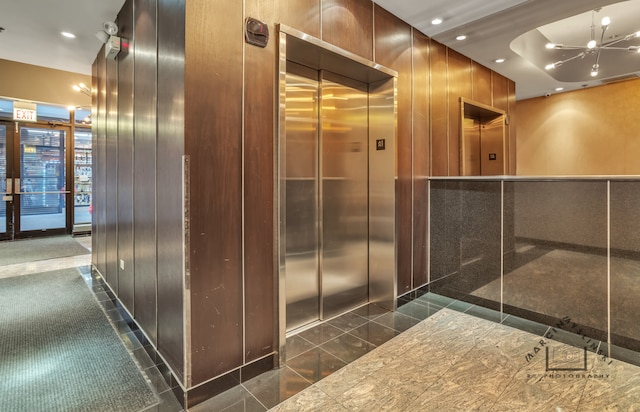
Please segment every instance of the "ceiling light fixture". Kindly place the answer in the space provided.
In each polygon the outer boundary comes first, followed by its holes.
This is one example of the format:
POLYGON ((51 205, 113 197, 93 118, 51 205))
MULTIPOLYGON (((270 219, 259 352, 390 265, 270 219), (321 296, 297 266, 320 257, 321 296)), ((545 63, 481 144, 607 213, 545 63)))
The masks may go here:
POLYGON ((562 91, 565 89, 562 87, 557 87, 556 86, 555 91, 562 91))
POLYGON ((567 62, 580 58, 584 58, 588 55, 595 55, 595 63, 591 66, 590 77, 597 77, 599 73, 601 50, 624 50, 632 52, 640 52, 640 46, 617 47, 616 44, 623 41, 628 41, 634 38, 640 37, 640 31, 635 32, 605 43, 604 39, 605 33, 612 21, 607 15, 601 19, 601 31, 599 43, 596 39, 596 31, 595 16, 601 9, 596 9, 592 11, 591 37, 586 46, 575 46, 552 43, 546 43, 545 48, 551 50, 573 50, 580 51, 575 55, 563 60, 545 65, 545 70, 551 70, 556 68, 567 62))
POLYGON ((438 25, 442 23, 443 21, 443 19, 439 17, 435 17, 437 18, 432 19, 431 23, 434 25, 438 25))
POLYGON ((504 58, 497 58, 499 59, 495 59, 494 62, 497 63, 503 63, 507 60, 504 58))
POLYGON ((75 37, 77 36, 72 33, 63 31, 63 32, 59 33, 63 36, 70 39, 77 38, 75 37))
POLYGON ((468 37, 465 35, 460 35, 456 37, 456 40, 461 41, 466 39, 468 37))

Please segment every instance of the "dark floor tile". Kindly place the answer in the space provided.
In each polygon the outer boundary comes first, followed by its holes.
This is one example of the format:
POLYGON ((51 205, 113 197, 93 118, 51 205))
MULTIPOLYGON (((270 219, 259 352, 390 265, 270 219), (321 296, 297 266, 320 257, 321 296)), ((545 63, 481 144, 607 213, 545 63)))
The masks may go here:
POLYGON ((298 335, 287 337, 286 342, 286 358, 291 359, 313 348, 315 345, 298 335))
POLYGON ((380 324, 393 329, 399 332, 403 332, 419 323, 419 320, 403 314, 399 312, 395 311, 396 312, 389 312, 375 319, 373 322, 380 324))
POLYGON ((314 383, 322 379, 346 365, 346 363, 320 348, 318 347, 306 352, 287 362, 287 366, 312 383, 314 383))
POLYGON ((542 336, 546 333, 549 328, 548 326, 529 320, 520 318, 512 315, 508 315, 503 321, 502 324, 524 331, 535 334, 535 335, 542 336))
POLYGON ((107 301, 107 300, 110 301, 111 299, 108 295, 108 294, 103 291, 95 291, 94 289, 94 294, 98 302, 107 301))
POLYGON ((132 352, 137 362, 140 369, 144 370, 148 368, 156 366, 154 360, 152 359, 144 348, 138 348, 132 352))
POLYGON ((474 305, 472 304, 467 302, 456 300, 446 306, 446 308, 460 312, 465 312, 470 309, 474 305))
POLYGON ((442 307, 434 304, 425 305, 414 302, 410 302, 398 308, 397 311, 420 321, 421 321, 431 316, 443 308, 442 307))
POLYGON ((613 359, 622 361, 633 365, 640 366, 640 353, 632 350, 620 347, 615 345, 611 345, 611 353, 609 353, 609 346, 606 342, 602 342, 599 349, 599 353, 604 357, 608 357, 613 359))
POLYGON ((454 299, 440 295, 429 292, 422 295, 415 299, 415 303, 426 304, 434 304, 441 307, 446 307, 456 301, 454 299))
POLYGON ((128 333, 131 333, 131 330, 129 326, 126 321, 120 320, 112 320, 112 323, 114 328, 119 335, 124 335, 128 333))
POLYGON ((345 362, 349 363, 359 358, 370 351, 376 346, 368 342, 357 337, 347 333, 329 341, 319 347, 345 362))
POLYGON ((158 369, 154 367, 152 368, 147 368, 144 372, 148 378, 157 393, 161 393, 166 391, 170 389, 170 388, 162 374, 158 370, 158 369))
POLYGON ((576 334, 571 332, 556 328, 557 327, 552 327, 545 333, 544 337, 555 341, 564 343, 568 345, 573 346, 577 348, 582 348, 586 347, 588 351, 596 353, 600 343, 600 341, 576 334))
POLYGON ((237 412, 261 412, 266 411, 266 407, 262 405, 243 387, 238 385, 204 402, 189 408, 189 412, 210 412, 214 411, 237 412))
POLYGON ((347 313, 342 315, 327 322, 329 324, 340 329, 345 332, 347 332, 358 327, 367 322, 367 319, 361 316, 357 315, 353 313, 347 313))
POLYGON ((503 319, 503 315, 498 311, 475 305, 474 305, 464 313, 497 323, 501 323, 503 319))
POLYGON ((179 412, 184 410, 180 404, 171 390, 168 390, 158 395, 161 403, 157 407, 157 412, 179 412))
POLYGON ((286 366, 285 367, 270 371, 262 374, 242 384, 260 403, 268 408, 271 408, 310 386, 311 382, 303 378, 291 369, 286 366))
POLYGON ((377 305, 372 303, 361 307, 351 312, 355 314, 363 317, 369 320, 372 320, 384 314, 389 312, 389 310, 377 305))
POLYGON ((142 348, 143 346, 139 341, 136 336, 133 332, 127 332, 129 333, 121 334, 120 336, 126 348, 131 352, 132 352, 137 349, 142 348))
POLYGON ((116 307, 111 301, 112 300, 107 300, 99 302, 99 305, 107 312, 109 312, 117 308, 116 307))
POLYGON ((379 346, 401 333, 390 328, 374 322, 370 322, 350 332, 349 333, 365 341, 373 344, 379 346))
POLYGON ((337 328, 326 323, 322 323, 298 334, 301 337, 316 345, 320 345, 344 333, 343 331, 337 328))

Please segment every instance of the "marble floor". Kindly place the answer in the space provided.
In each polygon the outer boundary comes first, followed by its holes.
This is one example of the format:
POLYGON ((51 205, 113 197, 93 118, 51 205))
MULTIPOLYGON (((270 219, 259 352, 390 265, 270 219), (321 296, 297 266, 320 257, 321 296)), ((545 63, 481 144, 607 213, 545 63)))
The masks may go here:
MULTIPOLYGON (((640 411, 640 359, 640 354, 584 338, 579 335, 434 294, 428 293, 413 299, 401 300, 399 310, 390 312, 375 305, 368 305, 288 337, 286 344, 287 362, 282 368, 264 373, 190 409, 194 412, 211 411, 403 411, 640 411)), ((72 257, 0 267, 0 278, 76 266, 103 308, 122 340, 162 401, 151 410, 172 412, 182 410, 165 381, 150 348, 144 346, 113 304, 106 287, 99 276, 89 270, 90 255, 72 257)), ((91 237, 77 237, 78 241, 90 250, 91 237)))
POLYGON ((616 359, 608 358, 609 346, 599 341, 588 341, 578 335, 433 294, 426 294, 401 306, 397 312, 390 313, 370 305, 287 339, 288 360, 283 368, 264 374, 190 409, 190 411, 383 411, 623 411, 640 410, 640 367, 621 360, 638 361, 638 354, 617 348, 616 359), (363 326, 368 324, 369 334, 362 334, 363 326))

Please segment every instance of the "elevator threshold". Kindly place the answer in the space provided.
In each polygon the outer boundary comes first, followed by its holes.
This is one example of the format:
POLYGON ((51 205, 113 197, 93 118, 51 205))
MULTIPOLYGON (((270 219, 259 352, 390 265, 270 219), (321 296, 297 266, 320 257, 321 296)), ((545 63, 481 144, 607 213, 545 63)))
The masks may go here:
POLYGON ((366 302, 358 306, 354 307, 343 313, 338 314, 332 317, 322 320, 317 320, 292 330, 286 332, 286 338, 294 336, 307 330, 311 329, 316 326, 330 321, 346 314, 347 313, 354 311, 362 307, 369 305, 372 302, 366 302))

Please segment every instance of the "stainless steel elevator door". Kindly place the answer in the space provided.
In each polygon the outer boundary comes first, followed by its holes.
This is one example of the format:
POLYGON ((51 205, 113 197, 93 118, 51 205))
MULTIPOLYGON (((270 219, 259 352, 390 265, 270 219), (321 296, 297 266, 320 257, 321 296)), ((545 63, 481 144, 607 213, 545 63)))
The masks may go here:
POLYGON ((320 142, 322 187, 320 194, 322 214, 321 262, 322 296, 322 318, 329 318, 368 301, 368 95, 366 85, 324 71, 321 82, 321 129, 320 142))
POLYGON ((288 62, 286 83, 285 148, 285 214, 285 238, 286 314, 287 330, 295 329, 315 321, 332 317, 368 301, 368 97, 366 85, 328 73, 322 73, 288 62))

